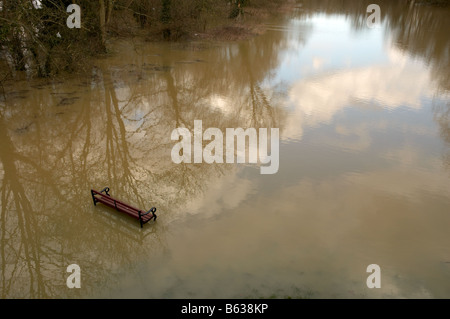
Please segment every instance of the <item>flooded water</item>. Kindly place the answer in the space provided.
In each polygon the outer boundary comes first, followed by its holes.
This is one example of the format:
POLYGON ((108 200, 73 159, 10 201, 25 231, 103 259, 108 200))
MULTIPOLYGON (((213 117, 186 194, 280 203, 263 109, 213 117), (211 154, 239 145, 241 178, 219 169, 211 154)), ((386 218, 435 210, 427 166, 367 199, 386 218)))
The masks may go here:
POLYGON ((1 268, 0 289, 3 298, 450 298, 450 36, 449 9, 424 6, 406 6, 400 2, 381 4, 382 23, 373 29, 366 26, 366 4, 351 2, 341 7, 325 2, 304 3, 281 18, 267 24, 267 33, 249 40, 234 42, 150 43, 137 40, 115 40, 111 55, 97 61, 90 77, 69 77, 64 80, 23 82, 5 88, 6 95, 0 101, 0 178, 1 202, 0 239, 1 268), (194 120, 201 120, 205 128, 280 128, 279 169, 276 174, 262 175, 257 164, 173 163, 171 132, 178 127, 193 129, 194 120), (108 185, 111 195, 146 210, 156 205, 158 219, 140 228, 138 221, 104 206, 93 206, 90 188, 100 190, 108 185), (81 271, 81 289, 69 289, 66 284, 69 264, 79 264, 81 271), (381 271, 381 288, 369 289, 366 284, 369 264, 379 264, 381 271))

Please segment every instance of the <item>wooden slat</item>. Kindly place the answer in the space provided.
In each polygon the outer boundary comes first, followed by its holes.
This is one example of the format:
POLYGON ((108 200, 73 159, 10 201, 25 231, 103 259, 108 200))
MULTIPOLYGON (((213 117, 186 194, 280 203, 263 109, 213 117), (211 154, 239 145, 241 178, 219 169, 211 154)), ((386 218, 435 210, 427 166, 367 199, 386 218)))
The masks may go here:
POLYGON ((157 218, 151 213, 146 215, 141 215, 139 219, 139 213, 144 214, 147 212, 138 209, 134 207, 112 197, 108 195, 99 192, 95 190, 91 189, 92 194, 95 199, 95 202, 101 203, 107 206, 115 209, 139 220, 140 220, 141 226, 146 223, 150 221, 153 217, 157 218))
POLYGON ((101 196, 103 198, 111 199, 116 201, 118 203, 123 204, 123 205, 132 209, 136 211, 138 211, 140 210, 132 206, 121 201, 99 192, 94 190, 92 190, 95 194, 101 196))
POLYGON ((100 198, 99 200, 98 198, 98 202, 102 203, 112 208, 114 208, 120 211, 128 214, 134 217, 139 218, 139 215, 137 211, 126 206, 120 203, 117 203, 117 201, 115 206, 114 201, 115 200, 105 200, 104 198, 100 198))
MULTIPOLYGON (((108 195, 106 195, 97 191, 93 190, 92 191, 95 196, 94 196, 97 201, 105 205, 127 214, 137 219, 139 219, 139 211, 138 209, 134 207, 124 203, 108 195)), ((142 221, 145 223, 152 219, 154 214, 150 213, 144 216, 141 216, 142 221)), ((142 214, 146 212, 141 210, 141 214, 142 214)))

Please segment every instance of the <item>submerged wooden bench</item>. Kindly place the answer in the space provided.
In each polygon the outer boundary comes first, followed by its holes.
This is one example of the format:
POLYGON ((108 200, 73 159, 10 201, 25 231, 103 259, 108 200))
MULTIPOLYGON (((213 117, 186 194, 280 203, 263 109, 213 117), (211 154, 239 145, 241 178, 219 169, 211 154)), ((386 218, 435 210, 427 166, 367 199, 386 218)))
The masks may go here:
POLYGON ((139 220, 142 229, 144 224, 152 220, 156 220, 157 217, 155 213, 157 208, 153 207, 151 209, 144 213, 141 210, 124 203, 114 198, 109 195, 109 187, 105 187, 104 189, 99 192, 95 190, 91 189, 91 193, 94 204, 96 207, 96 203, 99 202, 105 205, 116 209, 117 211, 125 213, 139 220))

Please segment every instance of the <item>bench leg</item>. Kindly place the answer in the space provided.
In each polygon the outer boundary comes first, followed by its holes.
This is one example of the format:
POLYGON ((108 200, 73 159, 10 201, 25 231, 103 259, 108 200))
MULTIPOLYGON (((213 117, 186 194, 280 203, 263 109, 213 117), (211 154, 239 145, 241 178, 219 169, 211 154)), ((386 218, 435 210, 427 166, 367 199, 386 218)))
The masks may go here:
POLYGON ((141 215, 141 211, 138 212, 139 216, 139 219, 141 228, 143 228, 143 223, 141 215))
POLYGON ((97 201, 94 195, 94 193, 91 189, 91 193, 94 205, 96 206, 96 203, 97 201))

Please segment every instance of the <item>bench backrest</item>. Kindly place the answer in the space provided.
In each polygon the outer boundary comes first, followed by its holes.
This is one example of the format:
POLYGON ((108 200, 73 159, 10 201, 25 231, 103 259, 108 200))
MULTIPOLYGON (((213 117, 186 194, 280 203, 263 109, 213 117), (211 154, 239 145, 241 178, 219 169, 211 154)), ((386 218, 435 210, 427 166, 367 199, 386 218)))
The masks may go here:
POLYGON ((141 211, 141 212, 143 211, 132 206, 114 198, 109 195, 107 195, 92 189, 91 191, 94 195, 98 195, 107 199, 109 199, 115 201, 115 202, 127 207, 136 211, 137 212, 141 211))

